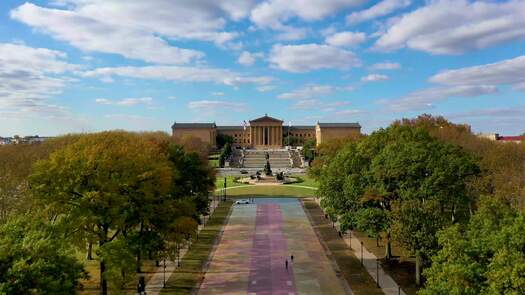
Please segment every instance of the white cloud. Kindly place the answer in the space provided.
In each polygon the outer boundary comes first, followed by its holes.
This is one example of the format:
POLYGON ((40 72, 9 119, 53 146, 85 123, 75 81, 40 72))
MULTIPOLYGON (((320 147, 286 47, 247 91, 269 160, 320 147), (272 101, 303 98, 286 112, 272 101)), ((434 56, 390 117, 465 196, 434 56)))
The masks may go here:
POLYGON ((195 50, 185 49, 170 45, 165 39, 177 40, 182 39, 210 41, 222 46, 231 42, 238 36, 237 32, 224 31, 227 19, 238 20, 247 17, 255 3, 251 1, 238 0, 234 1, 227 0, 209 1, 181 1, 159 0, 137 1, 102 0, 90 0, 74 1, 61 1, 67 4, 63 9, 41 7, 30 3, 26 3, 11 11, 11 17, 40 30, 59 40, 65 41, 78 48, 88 52, 92 51, 118 54, 127 58, 143 60, 147 62, 169 64, 184 64, 203 57, 203 53, 195 50))
POLYGON ((280 99, 299 99, 304 100, 308 99, 317 98, 331 94, 335 91, 335 87, 328 85, 310 85, 305 87, 294 90, 290 92, 283 93, 277 96, 280 99))
POLYGON ((224 93, 222 92, 212 92, 211 94, 214 96, 224 96, 224 93))
POLYGON ((460 54, 470 50, 484 48, 498 44, 525 38, 525 0, 512 0, 504 2, 480 1, 473 2, 465 0, 437 0, 430 2, 425 6, 403 16, 396 20, 389 28, 375 43, 374 48, 380 50, 393 50, 406 47, 435 54, 460 54))
POLYGON ((361 80, 363 82, 371 82, 384 81, 389 80, 389 76, 380 74, 369 74, 369 75, 362 77, 361 80))
POLYGON ((42 48, 33 48, 25 45, 6 43, 0 43, 0 114, 3 116, 32 116, 36 115, 50 117, 67 116, 67 109, 49 102, 50 97, 54 95, 60 94, 69 82, 74 80, 66 75, 81 68, 77 65, 70 64, 66 61, 67 55, 59 51, 42 48))
POLYGON ((265 86, 260 86, 256 88, 258 90, 256 91, 263 92, 268 92, 274 90, 276 87, 272 85, 263 85, 265 86))
POLYGON ((446 116, 452 118, 471 118, 475 117, 496 118, 508 118, 512 117, 519 118, 525 118, 525 106, 521 105, 521 106, 510 107, 498 108, 491 108, 479 109, 470 111, 453 113, 446 116))
POLYGON ((362 0, 312 0, 307 2, 303 0, 268 0, 257 5, 251 12, 251 20, 259 26, 264 27, 278 28, 282 26, 284 22, 296 17, 305 21, 316 21, 337 13, 345 9, 357 6, 366 1, 362 0))
POLYGON ((383 62, 381 63, 377 63, 373 64, 370 68, 373 70, 396 70, 401 68, 401 64, 397 63, 387 62, 383 62))
POLYGON ((361 11, 351 13, 346 19, 348 24, 354 24, 374 19, 388 15, 397 10, 409 6, 412 2, 409 0, 384 0, 369 8, 361 11))
POLYGON ((518 90, 523 83, 525 83, 525 55, 524 55, 511 59, 505 60, 495 63, 463 68, 454 70, 449 70, 441 72, 433 76, 428 80, 431 82, 446 85, 514 85, 518 90))
POLYGON ((358 45, 362 43, 366 40, 366 34, 362 32, 352 32, 346 31, 348 32, 339 32, 332 35, 326 38, 325 42, 330 45, 335 46, 341 46, 339 47, 349 46, 349 47, 358 45))
POLYGON ((251 53, 247 51, 243 51, 239 57, 237 61, 240 64, 245 66, 249 66, 254 64, 256 60, 256 59, 251 53))
POLYGON ((192 101, 187 104, 188 108, 192 110, 198 110, 202 111, 213 112, 219 110, 225 110, 241 112, 246 110, 247 106, 243 103, 238 103, 221 100, 200 100, 196 101, 192 101))
POLYGON ((344 117, 356 115, 364 113, 364 111, 363 110, 353 109, 346 109, 348 110, 343 110, 335 112, 334 115, 340 117, 344 117))
POLYGON ((497 87, 488 85, 472 86, 466 85, 462 85, 458 86, 436 87, 413 92, 401 98, 394 100, 387 100, 380 102, 387 106, 390 110, 399 111, 413 111, 429 109, 434 107, 436 102, 444 101, 451 97, 475 97, 483 95, 493 94, 498 92, 497 87))
POLYGON ((352 67, 359 66, 361 64, 358 58, 350 51, 327 45, 312 44, 294 45, 279 45, 273 45, 270 55, 269 60, 272 66, 286 71, 300 73, 323 69, 337 69, 346 70, 352 67))
POLYGON ((243 51, 240 55, 237 61, 240 64, 246 66, 250 66, 254 64, 256 62, 257 58, 263 58, 264 56, 264 54, 260 52, 256 53, 251 53, 247 51, 243 51))
POLYGON ((226 69, 199 67, 163 66, 150 66, 138 67, 129 66, 125 67, 114 67, 98 68, 93 70, 87 71, 82 74, 84 77, 109 78, 116 76, 144 79, 150 79, 176 81, 189 82, 211 82, 233 86, 238 86, 242 84, 249 84, 266 85, 273 81, 273 78, 265 76, 244 76, 226 69))
POLYGON ((328 112, 334 112, 342 107, 349 105, 350 103, 346 101, 337 101, 331 102, 323 101, 319 99, 304 99, 306 100, 301 100, 297 101, 292 105, 292 109, 315 109, 319 111, 328 112))
POLYGON ((153 98, 149 97, 142 97, 140 98, 127 98, 114 101, 115 100, 111 100, 104 98, 99 98, 95 99, 96 104, 110 105, 125 106, 146 105, 151 105, 153 101, 153 98))
POLYGON ((281 32, 276 35, 277 40, 284 40, 288 41, 304 39, 309 34, 310 30, 306 28, 298 28, 285 24, 295 19, 297 19, 308 22, 321 20, 329 16, 334 15, 346 9, 355 7, 365 2, 365 0, 312 0, 308 1, 300 0, 267 0, 260 3, 251 11, 250 20, 260 28, 270 28, 281 32))
POLYGON ((294 41, 303 39, 307 37, 311 32, 311 30, 307 28, 301 28, 289 26, 283 26, 282 28, 281 26, 279 33, 277 33, 276 38, 277 40, 284 41, 294 41))

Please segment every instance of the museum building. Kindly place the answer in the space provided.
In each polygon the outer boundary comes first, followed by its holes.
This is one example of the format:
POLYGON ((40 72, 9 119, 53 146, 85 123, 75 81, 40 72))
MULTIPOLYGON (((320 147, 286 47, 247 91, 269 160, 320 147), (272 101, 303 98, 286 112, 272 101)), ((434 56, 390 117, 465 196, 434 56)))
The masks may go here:
POLYGON ((216 138, 219 133, 233 137, 233 146, 258 149, 279 149, 287 144, 286 139, 293 137, 303 142, 308 139, 315 139, 318 144, 334 139, 361 135, 361 127, 359 123, 322 123, 318 122, 316 125, 306 126, 302 125, 296 126, 283 126, 283 121, 266 115, 248 122, 250 123, 238 126, 218 126, 214 123, 181 123, 175 122, 172 126, 172 134, 174 138, 195 137, 212 146, 216 146, 216 138))

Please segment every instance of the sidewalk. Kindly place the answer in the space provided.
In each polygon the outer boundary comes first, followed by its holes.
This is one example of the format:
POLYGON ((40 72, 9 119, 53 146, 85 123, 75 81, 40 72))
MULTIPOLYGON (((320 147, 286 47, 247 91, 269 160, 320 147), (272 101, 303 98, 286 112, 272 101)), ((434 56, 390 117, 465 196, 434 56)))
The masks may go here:
MULTIPOLYGON (((360 259, 362 258, 364 267, 377 284, 378 283, 383 292, 387 295, 407 295, 392 278, 391 276, 386 273, 383 269, 377 262, 377 257, 372 253, 367 250, 366 247, 362 247, 361 241, 352 234, 350 239, 346 234, 343 240, 349 246, 354 255, 360 259)), ((337 222, 334 227, 339 231, 339 225, 337 222)), ((319 204, 319 202, 316 198, 316 203, 319 204)))
MULTIPOLYGON (((160 267, 157 268, 155 273, 146 284, 146 291, 148 295, 158 295, 164 287, 164 282, 168 282, 169 279, 176 269, 176 262, 166 260, 166 268, 164 272, 164 262, 160 262, 160 267)), ((215 201, 211 203, 209 216, 203 216, 203 223, 198 226, 198 234, 203 229, 210 217, 213 213, 219 204, 220 203, 215 201)), ((185 248, 181 249, 180 256, 181 261, 189 249, 185 248)))

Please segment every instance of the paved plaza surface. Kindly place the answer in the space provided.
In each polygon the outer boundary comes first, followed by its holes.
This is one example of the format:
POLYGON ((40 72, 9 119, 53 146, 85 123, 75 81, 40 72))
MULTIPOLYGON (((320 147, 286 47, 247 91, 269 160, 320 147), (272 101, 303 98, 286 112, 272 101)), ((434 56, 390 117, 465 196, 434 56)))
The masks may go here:
POLYGON ((234 209, 226 226, 220 243, 217 247, 210 265, 198 294, 346 294, 341 280, 337 277, 330 261, 327 257, 299 201, 293 198, 262 198, 255 200, 255 204, 243 205, 234 205, 234 209), (284 266, 287 258, 289 263, 288 269, 284 266), (293 263, 289 260, 291 255, 295 256, 293 263))

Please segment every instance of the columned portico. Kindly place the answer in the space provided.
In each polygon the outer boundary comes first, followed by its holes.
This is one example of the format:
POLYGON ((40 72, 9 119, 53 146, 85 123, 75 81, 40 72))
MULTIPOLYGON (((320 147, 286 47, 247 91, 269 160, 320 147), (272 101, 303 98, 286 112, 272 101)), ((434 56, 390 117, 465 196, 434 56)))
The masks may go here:
POLYGON ((282 148, 282 125, 283 121, 264 115, 266 116, 250 121, 250 130, 252 147, 262 149, 267 149, 282 148))

